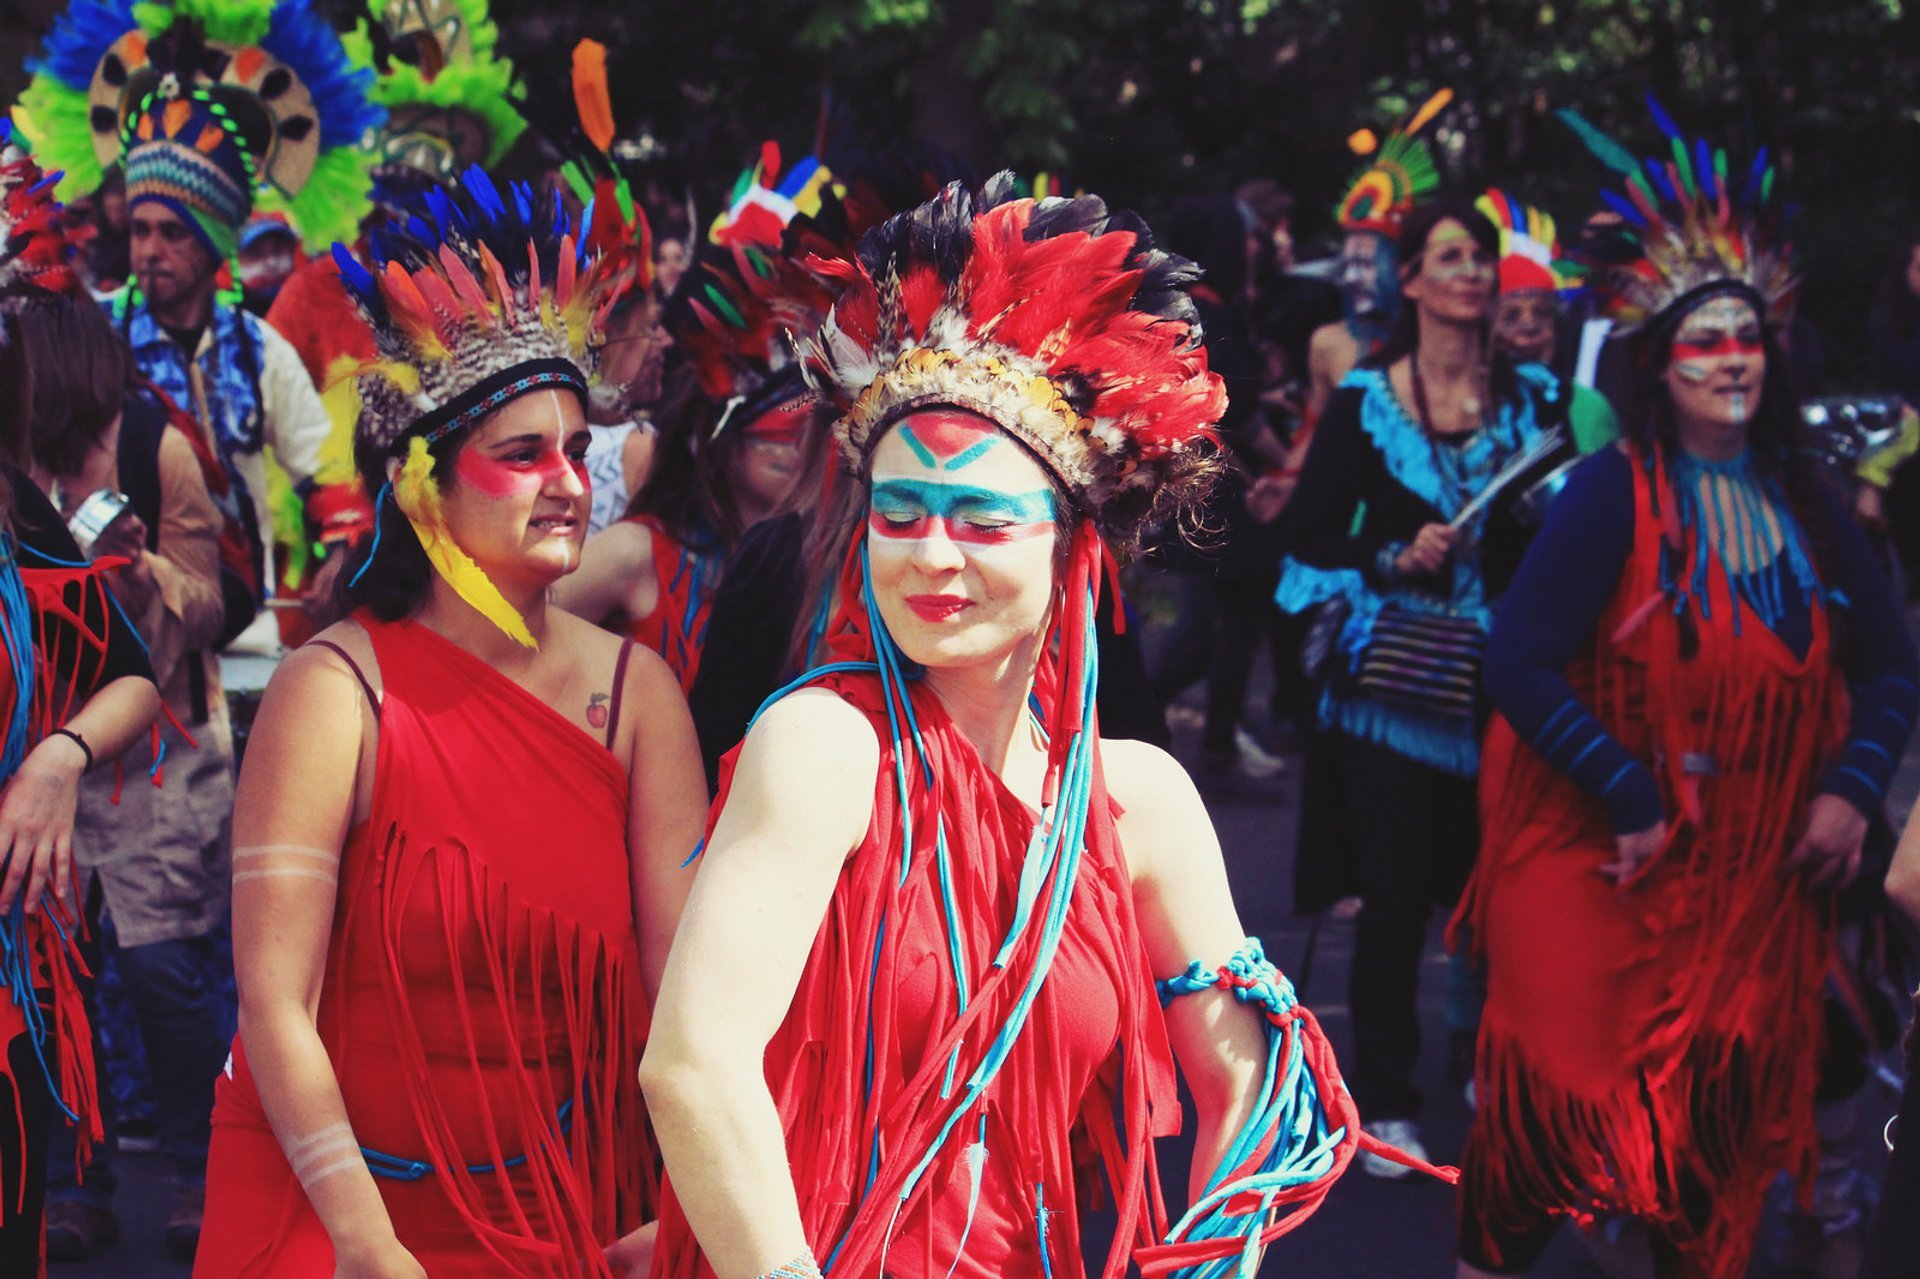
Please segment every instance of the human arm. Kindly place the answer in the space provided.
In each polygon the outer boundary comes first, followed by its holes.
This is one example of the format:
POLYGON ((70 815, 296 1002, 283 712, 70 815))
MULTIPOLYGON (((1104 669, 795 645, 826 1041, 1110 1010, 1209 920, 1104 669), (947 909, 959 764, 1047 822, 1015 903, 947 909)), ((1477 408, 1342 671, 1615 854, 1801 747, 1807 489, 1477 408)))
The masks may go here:
POLYGON ((320 468, 323 449, 332 428, 331 417, 300 355, 284 336, 264 321, 257 321, 260 344, 260 381, 266 441, 273 449, 275 459, 303 494, 315 480, 320 468))
POLYGON ((657 997, 669 949, 695 872, 687 863, 704 835, 708 794, 693 725, 675 676, 658 655, 636 645, 629 653, 621 725, 628 739, 630 791, 628 838, 631 877, 643 981, 650 1001, 657 997))
POLYGON ((787 1012, 847 857, 865 835, 879 763, 878 741, 867 719, 828 691, 804 690, 769 708, 748 736, 673 942, 640 1071, 648 1109, 678 1200, 719 1279, 753 1279, 807 1250, 780 1119, 765 1079, 765 1050, 787 1012))
POLYGON ((657 602, 659 592, 654 570, 651 532, 646 526, 632 521, 619 521, 586 540, 578 569, 559 580, 553 588, 553 602, 568 612, 600 626, 621 612, 630 617, 647 617, 657 602))
POLYGON ((641 420, 622 442, 622 470, 626 493, 630 496, 640 492, 651 471, 657 440, 656 429, 648 422, 641 420))
POLYGON ((360 770, 373 731, 371 707, 347 663, 329 649, 309 645, 284 660, 263 697, 237 787, 234 817, 233 933, 240 1034, 267 1119, 335 1249, 338 1275, 424 1275, 400 1247, 382 1197, 360 1154, 333 1067, 316 1025, 337 892, 340 860, 354 813, 360 770))
MULTIPOLYGON (((1139 742, 1102 739, 1100 746, 1109 789, 1123 813, 1116 825, 1132 879, 1133 895, 1142 938, 1155 975, 1164 979, 1183 972, 1197 959, 1210 968, 1228 962, 1248 937, 1232 900, 1220 846, 1204 804, 1185 770, 1161 749, 1139 742)), ((1258 1102, 1268 1045, 1258 1013, 1239 1005, 1228 991, 1213 989, 1175 1000, 1164 1012, 1168 1032, 1183 1077, 1194 1097, 1198 1121, 1189 1192, 1196 1201, 1258 1102)))
POLYGON ((1484 660, 1486 694, 1522 740, 1591 799, 1604 806, 1616 836, 1616 857, 1598 870, 1625 887, 1664 851, 1668 838, 1664 797, 1652 770, 1629 751, 1576 696, 1564 673, 1570 661, 1589 643, 1618 584, 1632 546, 1634 513, 1631 462, 1618 448, 1603 450, 1576 469, 1526 554, 1496 613, 1484 660))
POLYGON ((157 549, 138 548, 110 581, 128 613, 137 619, 158 679, 165 682, 183 657, 203 651, 217 642, 225 616, 219 576, 219 514, 209 494, 191 444, 177 429, 167 428, 161 436, 158 452, 161 505, 160 532, 157 549))
POLYGON ((1866 535, 1850 518, 1840 494, 1821 489, 1822 519, 1830 577, 1829 605, 1845 609, 1844 662, 1851 699, 1849 730, 1843 746, 1821 780, 1821 792, 1809 806, 1805 830, 1788 858, 1789 867, 1808 870, 1813 886, 1839 886, 1851 881, 1859 869, 1868 823, 1884 806, 1891 779, 1920 715, 1920 663, 1895 595, 1866 535))

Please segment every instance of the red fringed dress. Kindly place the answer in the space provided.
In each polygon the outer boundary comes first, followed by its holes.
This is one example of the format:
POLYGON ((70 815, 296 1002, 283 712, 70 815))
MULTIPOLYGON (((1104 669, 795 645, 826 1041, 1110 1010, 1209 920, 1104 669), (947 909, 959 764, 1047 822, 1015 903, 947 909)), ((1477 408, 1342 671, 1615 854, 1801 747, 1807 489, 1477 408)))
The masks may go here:
POLYGON ((1848 697, 1831 649, 1826 607, 1811 601, 1812 641, 1801 658, 1752 617, 1739 635, 1725 571, 1710 555, 1707 608, 1685 603, 1698 634, 1698 654, 1682 661, 1681 617, 1662 585, 1662 536, 1692 558, 1697 529, 1681 531, 1665 466, 1651 470, 1635 456, 1633 550, 1591 647, 1567 672, 1576 695, 1632 754, 1655 769, 1673 837, 1662 861, 1626 894, 1597 870, 1616 855, 1615 833, 1604 811, 1496 718, 1487 738, 1480 781, 1484 832, 1480 863, 1458 916, 1487 960, 1488 994, 1479 1044, 1478 1109, 1464 1160, 1470 1231, 1522 1234, 1547 1215, 1630 1214, 1648 1221, 1683 1254, 1688 1279, 1743 1277, 1765 1191, 1778 1170, 1810 1175, 1816 1151, 1812 1110, 1821 1042, 1820 989, 1829 964, 1830 911, 1782 866, 1846 729, 1848 697))
MULTIPOLYGON (((348 835, 317 1020, 356 1136, 372 1165, 430 1164, 416 1180, 375 1176, 400 1239, 435 1279, 608 1277, 600 1249, 650 1218, 657 1170, 636 1081, 646 1022, 631 904, 627 847, 628 780, 605 746, 467 652, 414 622, 381 623, 363 614, 383 682, 371 816, 348 835)), ((195 1273, 198 1279, 331 1279, 335 1263, 330 1242, 267 1123, 241 1041, 236 1038, 227 1078, 218 1081, 205 1222, 195 1273)))
MULTIPOLYGON (((971 998, 959 1012, 934 844, 932 800, 916 800, 914 857, 902 877, 896 764, 879 677, 844 673, 821 681, 872 720, 882 751, 868 836, 845 866, 785 1022, 766 1050, 768 1082, 783 1122, 801 1214, 812 1248, 836 1275, 923 1279, 1082 1275, 1079 1205, 1102 1168, 1121 1213, 1115 1249, 1102 1274, 1123 1275, 1131 1249, 1166 1234, 1150 1138, 1177 1131, 1180 1117, 1167 1039, 1108 797, 1096 762, 1083 862, 1057 957, 1010 1059, 901 1206, 900 1189, 933 1140, 1031 972, 1040 928, 1029 928, 1004 969, 990 966, 1012 920, 1019 874, 1036 816, 986 767, 925 685, 912 684, 912 703, 938 787, 971 998), (941 1099, 957 1043, 951 1098, 941 1099)), ((711 1275, 668 1183, 654 1279, 708 1279, 711 1275)), ((725 763, 719 812, 732 772, 725 763)))
POLYGON ((716 540, 697 550, 670 533, 656 516, 640 515, 630 519, 650 536, 652 566, 658 583, 655 607, 645 617, 630 619, 625 630, 636 642, 660 654, 677 677, 683 694, 691 689, 697 672, 713 603, 725 557, 716 540))

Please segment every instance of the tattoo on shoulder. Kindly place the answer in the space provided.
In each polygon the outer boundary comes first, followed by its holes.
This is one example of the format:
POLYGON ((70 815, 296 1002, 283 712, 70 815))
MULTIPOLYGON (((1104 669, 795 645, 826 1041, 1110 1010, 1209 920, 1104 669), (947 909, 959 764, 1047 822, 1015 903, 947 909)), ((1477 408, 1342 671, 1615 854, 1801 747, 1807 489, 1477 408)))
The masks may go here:
POLYGON ((609 719, 609 693, 597 692, 590 695, 586 713, 587 722, 595 729, 602 729, 606 727, 609 719))

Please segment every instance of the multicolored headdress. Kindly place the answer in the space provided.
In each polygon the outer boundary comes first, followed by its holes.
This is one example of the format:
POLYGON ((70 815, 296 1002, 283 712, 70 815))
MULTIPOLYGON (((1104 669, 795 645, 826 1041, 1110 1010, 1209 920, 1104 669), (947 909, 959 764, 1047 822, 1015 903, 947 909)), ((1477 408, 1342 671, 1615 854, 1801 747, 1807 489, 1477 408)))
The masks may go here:
POLYGON ((1501 294, 1535 290, 1562 292, 1576 287, 1580 281, 1579 265, 1562 258, 1554 220, 1545 211, 1523 204, 1498 188, 1491 188, 1474 203, 1498 228, 1500 245, 1499 286, 1501 294))
POLYGON ((406 459, 391 492, 436 567, 457 592, 519 642, 535 646, 525 622, 452 539, 441 520, 433 448, 521 396, 548 388, 569 390, 584 402, 609 299, 604 264, 586 250, 596 213, 591 205, 577 225, 553 192, 537 196, 527 184, 512 184, 505 197, 478 167, 468 170, 456 191, 428 190, 410 217, 373 234, 371 272, 341 243, 332 250, 343 280, 372 332, 377 359, 360 370, 356 451, 406 459))
POLYGON ((596 210, 586 249, 601 258, 614 302, 633 294, 650 292, 654 284, 653 238, 649 221, 612 153, 616 132, 607 77, 605 46, 594 40, 581 40, 572 53, 572 87, 579 128, 571 135, 579 144, 562 148, 571 155, 562 172, 577 199, 596 210))
POLYGON ((738 177, 726 208, 715 219, 708 232, 708 242, 723 246, 750 245, 778 245, 785 227, 799 214, 817 215, 834 176, 817 157, 807 156, 782 176, 782 154, 777 142, 764 141, 758 161, 738 177))
POLYGON ((515 67, 510 59, 496 55, 498 32, 486 0, 385 0, 373 20, 363 20, 343 40, 349 56, 380 71, 374 94, 387 113, 386 123, 367 136, 375 181, 385 184, 416 176, 450 186, 469 165, 495 166, 525 129, 525 122, 515 106, 515 67))
POLYGON ((1336 219, 1343 232, 1370 231, 1396 242, 1408 214, 1439 186, 1440 176, 1428 141, 1414 136, 1453 101, 1452 89, 1440 89, 1381 144, 1371 129, 1360 129, 1347 140, 1355 154, 1371 158, 1367 166, 1357 175, 1337 208, 1336 219))
POLYGON ((64 169, 63 191, 85 195, 97 187, 105 167, 125 159, 133 199, 135 171, 179 204, 216 245, 230 246, 229 224, 236 233, 253 204, 286 212, 309 244, 322 245, 351 232, 370 182, 355 145, 365 131, 382 123, 384 113, 371 100, 372 74, 351 65, 334 30, 307 0, 191 0, 133 4, 126 0, 77 0, 51 30, 15 116, 45 163, 64 169), (236 185, 244 185, 245 204, 234 218, 236 185), (140 157, 131 153, 145 147, 161 148, 140 157))
MULTIPOLYGON (((45 175, 33 158, 15 143, 8 121, 0 120, 0 316, 43 296, 79 293, 82 285, 72 266, 74 251, 61 219, 61 207, 53 195, 59 174, 45 175)), ((5 330, 0 327, 0 341, 5 341, 5 330)))
POLYGON ((1699 139, 1688 139, 1651 95, 1647 102, 1655 123, 1669 143, 1668 153, 1641 160, 1571 109, 1557 113, 1601 162, 1624 179, 1624 191, 1601 190, 1603 201, 1623 220, 1618 234, 1591 247, 1593 266, 1589 284, 1601 294, 1620 333, 1661 327, 1713 295, 1730 293, 1747 297, 1769 325, 1783 324, 1790 316, 1799 286, 1791 245, 1781 237, 1781 210, 1775 202, 1775 173, 1763 146, 1743 174, 1730 177, 1727 153, 1699 139))
POLYGON ((833 266, 846 285, 818 336, 801 348, 808 377, 840 409, 836 433, 849 462, 861 470, 888 425, 918 408, 946 404, 980 413, 1020 440, 1044 462, 1109 536, 1129 542, 1156 507, 1183 501, 1212 464, 1211 429, 1227 407, 1224 384, 1208 367, 1197 313, 1186 291, 1200 276, 1192 262, 1155 248, 1145 224, 1129 212, 1112 213, 1098 196, 1014 201, 1012 174, 1001 173, 972 196, 957 182, 920 207, 890 220, 863 240, 858 261, 833 266))

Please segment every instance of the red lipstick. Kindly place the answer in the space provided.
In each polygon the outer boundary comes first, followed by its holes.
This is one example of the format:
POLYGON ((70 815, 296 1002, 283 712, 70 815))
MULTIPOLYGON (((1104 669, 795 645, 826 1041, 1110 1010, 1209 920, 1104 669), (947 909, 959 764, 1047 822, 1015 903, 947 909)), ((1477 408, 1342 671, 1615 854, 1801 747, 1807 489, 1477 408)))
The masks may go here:
POLYGON ((907 597, 906 602, 915 613, 925 620, 935 622, 950 620, 972 604, 966 597, 944 594, 927 594, 907 597))

